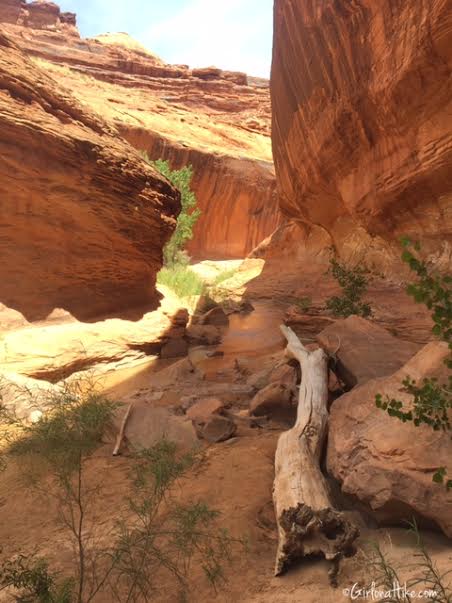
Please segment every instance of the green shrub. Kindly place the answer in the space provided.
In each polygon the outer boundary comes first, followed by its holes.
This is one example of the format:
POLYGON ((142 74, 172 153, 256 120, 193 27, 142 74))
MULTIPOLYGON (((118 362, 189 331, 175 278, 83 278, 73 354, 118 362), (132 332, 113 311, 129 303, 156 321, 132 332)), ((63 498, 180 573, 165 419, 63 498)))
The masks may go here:
POLYGON ((372 313, 370 305, 361 301, 366 292, 369 281, 369 271, 363 267, 348 268, 343 264, 337 261, 333 256, 330 260, 330 267, 328 272, 337 280, 343 291, 342 296, 334 296, 327 300, 326 305, 327 310, 331 311, 334 316, 346 318, 351 315, 356 315, 364 317, 369 317, 372 313))
POLYGON ((34 425, 15 423, 18 430, 16 438, 9 442, 8 454, 18 458, 20 468, 32 488, 43 496, 56 501, 58 505, 58 518, 73 546, 71 577, 61 577, 50 572, 48 562, 35 555, 17 555, 0 563, 0 590, 14 588, 16 600, 25 603, 90 603, 96 601, 100 593, 111 592, 111 600, 139 603, 152 600, 154 592, 158 590, 162 572, 169 574, 182 597, 189 588, 190 566, 202 567, 206 577, 214 587, 223 580, 223 565, 230 557, 232 544, 240 542, 231 538, 219 522, 219 513, 209 508, 203 501, 192 500, 182 503, 173 495, 175 490, 181 492, 180 480, 195 460, 191 455, 180 455, 173 443, 163 439, 152 448, 139 452, 133 459, 127 498, 128 509, 116 526, 110 528, 111 544, 106 547, 102 535, 96 531, 98 520, 92 501, 103 497, 102 483, 99 479, 94 485, 86 478, 86 463, 98 449, 111 425, 116 404, 93 391, 84 392, 84 388, 68 384, 53 396, 52 405, 34 425))
MULTIPOLYGON (((105 581, 106 574, 103 570, 101 559, 95 550, 95 543, 90 535, 90 511, 94 496, 99 495, 99 486, 88 488, 85 476, 87 462, 99 447, 105 434, 112 425, 113 413, 117 405, 94 391, 84 392, 78 383, 67 385, 45 402, 52 405, 37 423, 22 426, 20 436, 9 445, 9 454, 19 458, 21 470, 32 488, 45 497, 50 496, 48 473, 52 479, 52 496, 57 502, 60 521, 72 541, 74 553, 74 598, 67 598, 67 602, 88 603, 92 601, 105 581)), ((37 570, 48 569, 38 559, 32 566, 37 570)), ((69 591, 65 594, 70 597, 69 591)))
POLYGON ((74 600, 74 581, 71 579, 57 581, 57 576, 50 573, 48 567, 48 563, 43 559, 32 556, 27 557, 23 555, 19 555, 14 558, 6 561, 0 566, 0 590, 15 588, 18 593, 15 599, 22 603, 72 603, 74 600))
POLYGON ((153 447, 142 451, 135 460, 131 475, 131 492, 128 503, 134 520, 120 523, 120 532, 117 548, 119 561, 115 570, 112 582, 113 593, 128 593, 117 599, 124 601, 151 601, 153 593, 158 589, 158 573, 164 571, 173 577, 172 584, 177 584, 182 595, 189 589, 190 568, 193 564, 203 569, 207 579, 214 587, 224 580, 223 562, 230 559, 231 548, 235 541, 218 523, 219 513, 211 509, 203 501, 191 501, 181 504, 173 495, 174 488, 195 460, 192 455, 179 455, 174 444, 164 439, 153 447))
POLYGON ((190 187, 193 174, 193 170, 191 166, 186 166, 179 170, 171 170, 168 161, 160 159, 156 161, 151 161, 145 153, 144 156, 145 160, 152 165, 176 187, 181 192, 181 211, 177 219, 176 229, 168 242, 165 246, 163 252, 165 266, 171 266, 179 264, 188 264, 188 259, 184 251, 185 246, 188 241, 192 239, 194 226, 199 218, 201 212, 196 206, 197 202, 196 197, 190 187))
MULTIPOLYGON (((435 274, 423 260, 419 257, 420 247, 419 243, 412 243, 409 239, 405 238, 401 240, 404 248, 402 259, 418 277, 417 281, 408 285, 405 291, 419 303, 424 303, 431 312, 434 325, 432 329, 433 334, 447 343, 451 354, 446 358, 445 363, 448 368, 452 368, 452 275, 435 274)), ((402 401, 377 394, 375 401, 377 407, 385 411, 391 416, 404 422, 411 421, 417 426, 421 424, 429 425, 432 429, 447 431, 451 429, 450 418, 450 410, 452 406, 452 375, 449 375, 447 382, 440 383, 436 378, 425 378, 422 383, 417 383, 408 376, 402 383, 403 391, 413 396, 412 408, 406 410, 402 401)), ((448 490, 452 488, 452 480, 446 480, 446 469, 441 466, 434 475, 433 480, 439 483, 445 483, 448 490)))
POLYGON ((196 295, 202 295, 205 289, 205 284, 202 278, 197 275, 197 274, 187 266, 174 265, 162 268, 157 276, 157 282, 170 288, 181 298, 196 295))

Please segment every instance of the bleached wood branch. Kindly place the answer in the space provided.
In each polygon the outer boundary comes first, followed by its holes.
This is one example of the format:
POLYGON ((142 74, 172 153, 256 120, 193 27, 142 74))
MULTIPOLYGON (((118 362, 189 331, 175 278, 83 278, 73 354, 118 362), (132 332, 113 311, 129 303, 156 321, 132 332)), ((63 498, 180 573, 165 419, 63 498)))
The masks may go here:
POLYGON ((273 494, 279 537, 275 568, 275 576, 283 573, 293 560, 309 555, 320 554, 333 562, 329 578, 335 583, 340 559, 355 552, 353 544, 359 533, 356 527, 340 512, 334 509, 326 482, 319 465, 328 425, 328 357, 322 348, 311 351, 306 349, 291 328, 282 324, 281 331, 288 341, 287 353, 299 361, 302 371, 296 422, 293 428, 280 435, 275 458, 275 476, 273 494))

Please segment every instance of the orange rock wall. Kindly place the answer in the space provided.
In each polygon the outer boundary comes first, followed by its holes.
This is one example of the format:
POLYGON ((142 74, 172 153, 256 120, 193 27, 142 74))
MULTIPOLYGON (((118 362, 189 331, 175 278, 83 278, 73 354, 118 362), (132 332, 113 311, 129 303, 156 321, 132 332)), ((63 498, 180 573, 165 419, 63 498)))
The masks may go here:
POLYGON ((285 215, 308 228, 322 229, 340 253, 364 256, 371 248, 383 253, 402 234, 417 236, 432 251, 447 250, 444 243, 452 238, 452 6, 448 0, 358 0, 275 0, 273 60, 271 82, 273 117, 273 151, 282 211, 285 215))
POLYGON ((47 61, 55 71, 54 76, 73 91, 78 98, 100 114, 106 121, 115 125, 133 146, 141 150, 146 150, 151 158, 168 158, 174 168, 190 162, 194 169, 193 188, 202 212, 189 252, 198 258, 243 258, 278 226, 279 210, 271 151, 270 128, 271 111, 268 81, 249 77, 245 73, 223 71, 217 68, 191 69, 185 65, 168 65, 125 34, 108 34, 92 39, 81 39, 75 26, 75 15, 60 12, 58 6, 50 2, 33 2, 23 7, 15 26, 9 26, 9 32, 20 46, 39 61, 47 61))
POLYGON ((172 232, 180 206, 179 195, 165 180, 144 162, 133 148, 120 138, 118 132, 77 101, 68 91, 38 67, 4 35, 0 33, 0 257, 0 304, 19 312, 29 321, 44 319, 58 307, 83 320, 108 314, 116 316, 137 309, 138 313, 156 307, 158 299, 154 286, 156 273, 160 269, 162 248, 172 232))
POLYGON ((205 259, 243 258, 265 238, 273 232, 279 221, 279 212, 273 163, 269 162, 258 162, 245 158, 219 157, 214 154, 175 145, 155 135, 150 135, 146 130, 135 128, 121 128, 123 136, 135 147, 146 151, 151 159, 167 159, 173 169, 178 169, 186 165, 192 165, 193 169, 192 189, 195 193, 201 214, 194 230, 194 237, 187 249, 193 258, 205 259))
POLYGON ((0 3, 0 23, 12 23, 14 24, 18 21, 21 10, 22 4, 22 0, 2 0, 0 3))

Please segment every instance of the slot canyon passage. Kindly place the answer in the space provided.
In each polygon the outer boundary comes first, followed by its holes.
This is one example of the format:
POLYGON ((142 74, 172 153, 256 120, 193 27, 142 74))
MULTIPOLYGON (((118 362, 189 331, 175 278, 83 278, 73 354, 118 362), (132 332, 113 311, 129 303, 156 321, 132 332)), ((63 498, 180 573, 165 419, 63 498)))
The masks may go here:
MULTIPOLYGON (((217 66, 170 64, 125 32, 85 36, 78 23, 90 21, 90 3, 78 2, 79 15, 46 0, 0 0, 0 600, 57 603, 161 602, 334 603, 351 600, 452 602, 452 469, 450 353, 452 348, 452 2, 441 0, 274 0, 273 47, 270 79, 217 66), (193 193, 199 218, 188 228, 185 201, 193 193), (170 262, 167 249, 187 227, 189 231, 170 262)), ((145 19, 145 0, 129 4, 137 23, 145 19)), ((122 3, 111 0, 105 5, 104 19, 122 3)))

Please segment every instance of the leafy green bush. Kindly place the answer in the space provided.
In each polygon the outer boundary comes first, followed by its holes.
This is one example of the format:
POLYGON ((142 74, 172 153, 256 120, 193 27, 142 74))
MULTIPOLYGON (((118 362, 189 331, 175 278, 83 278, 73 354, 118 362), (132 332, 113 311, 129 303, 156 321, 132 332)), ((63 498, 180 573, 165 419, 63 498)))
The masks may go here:
POLYGON ((184 251, 185 246, 188 241, 192 239, 194 226, 199 218, 201 212, 196 206, 197 202, 196 197, 190 187, 193 174, 193 170, 191 166, 186 166, 179 170, 171 170, 168 161, 160 159, 152 162, 145 153, 144 158, 152 165, 176 187, 181 192, 181 211, 177 219, 177 224, 172 236, 164 248, 163 254, 164 258, 164 265, 168 267, 179 264, 188 264, 188 259, 184 251))
POLYGON ((9 445, 9 454, 20 459, 20 466, 30 486, 44 497, 49 497, 49 486, 46 477, 49 472, 53 482, 53 496, 57 501, 60 521, 67 531, 72 541, 75 554, 74 562, 76 593, 74 600, 80 603, 88 603, 93 600, 105 581, 106 574, 100 577, 102 563, 96 551, 89 527, 89 515, 94 496, 99 494, 100 486, 88 487, 85 477, 86 463, 98 448, 104 436, 112 425, 113 413, 117 405, 91 389, 84 393, 79 384, 75 383, 71 385, 67 384, 46 403, 52 406, 36 423, 29 425, 22 425, 21 435, 9 445))
POLYGON ((369 272, 366 268, 358 266, 353 268, 347 268, 345 264, 340 263, 333 256, 330 260, 330 267, 328 272, 337 280, 343 291, 342 296, 334 296, 327 300, 326 304, 326 308, 336 316, 345 318, 351 315, 356 315, 364 317, 369 317, 372 313, 370 305, 361 301, 366 292, 369 281, 369 272))
POLYGON ((202 278, 197 275, 193 270, 186 266, 172 265, 171 266, 162 268, 157 276, 157 282, 170 288, 181 298, 196 295, 202 295, 205 289, 205 284, 202 278))
MULTIPOLYGON (((447 343, 451 352, 445 361, 447 368, 452 369, 452 275, 435 274, 423 260, 419 258, 420 245, 405 238, 401 240, 404 248, 402 259, 418 277, 417 282, 409 284, 406 289, 407 293, 418 303, 424 303, 431 312, 434 325, 432 329, 433 334, 447 343)), ((450 410, 452 406, 452 375, 449 375, 447 382, 440 383, 436 378, 426 378, 420 385, 408 376, 403 382, 403 391, 413 396, 412 409, 406 410, 403 403, 399 400, 378 394, 375 401, 377 407, 385 411, 390 415, 404 422, 411 421, 417 426, 421 424, 428 424, 432 429, 447 431, 451 429, 450 418, 450 410)), ((448 489, 452 489, 452 480, 445 480, 446 469, 442 466, 434 475, 433 480, 439 483, 445 482, 448 489)))

